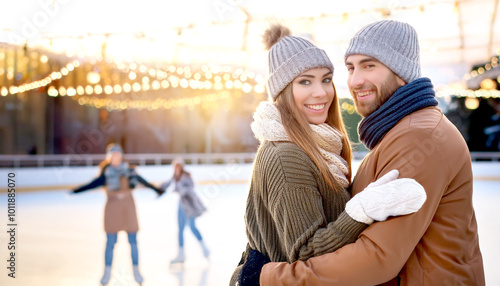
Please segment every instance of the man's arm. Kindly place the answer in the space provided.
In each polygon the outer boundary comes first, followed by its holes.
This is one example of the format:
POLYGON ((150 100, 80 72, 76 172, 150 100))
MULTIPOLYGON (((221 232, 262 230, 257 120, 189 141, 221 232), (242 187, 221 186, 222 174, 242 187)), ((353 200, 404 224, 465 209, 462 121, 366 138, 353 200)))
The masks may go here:
POLYGON ((405 216, 391 218, 384 222, 378 222, 372 225, 363 232, 355 243, 347 245, 335 252, 312 258, 305 262, 299 261, 292 264, 284 263, 269 263, 264 266, 260 279, 261 285, 371 285, 383 283, 397 276, 428 227, 432 220, 448 183, 449 167, 443 159, 440 150, 436 147, 431 154, 425 154, 425 158, 416 158, 414 150, 418 150, 417 142, 419 138, 430 138, 428 133, 413 130, 412 134, 403 134, 396 140, 382 147, 375 172, 376 179, 390 170, 397 168, 400 172, 400 177, 412 178, 423 185, 427 194, 427 201, 417 213, 405 216))

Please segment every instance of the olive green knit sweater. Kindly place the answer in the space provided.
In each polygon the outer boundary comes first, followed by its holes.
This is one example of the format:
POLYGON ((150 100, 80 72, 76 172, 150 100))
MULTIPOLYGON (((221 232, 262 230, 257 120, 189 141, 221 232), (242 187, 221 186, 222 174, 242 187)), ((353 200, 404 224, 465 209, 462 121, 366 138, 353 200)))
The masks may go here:
MULTIPOLYGON (((357 237, 368 225, 355 221, 344 212, 345 204, 351 197, 346 190, 333 190, 327 183, 311 159, 300 147, 290 142, 276 142, 264 141, 260 147, 255 159, 245 215, 246 229, 249 247, 267 255, 274 262, 292 262, 331 252, 347 244, 355 241, 357 237)), ((237 268, 231 280, 231 286, 236 282, 240 269, 237 268)))

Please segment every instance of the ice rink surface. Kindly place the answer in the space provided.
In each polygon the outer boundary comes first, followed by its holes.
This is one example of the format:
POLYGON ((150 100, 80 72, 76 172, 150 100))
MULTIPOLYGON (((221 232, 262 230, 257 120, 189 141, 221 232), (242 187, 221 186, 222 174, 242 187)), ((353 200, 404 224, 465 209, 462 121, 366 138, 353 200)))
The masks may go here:
MULTIPOLYGON (((7 195, 4 191, 0 194, 0 285, 11 286, 99 285, 104 265, 105 234, 103 230, 103 215, 105 195, 100 189, 76 195, 68 195, 68 188, 88 181, 99 172, 96 167, 49 168, 12 170, 16 175, 16 186, 19 191, 16 197, 16 279, 8 277, 7 262, 9 258, 7 224, 7 195)), ((251 164, 241 165, 213 165, 187 166, 197 183, 197 190, 209 210, 195 222, 211 251, 210 259, 206 260, 201 253, 201 249, 188 227, 185 231, 186 262, 181 266, 170 267, 169 261, 177 255, 177 215, 178 195, 170 192, 159 198, 150 190, 138 188, 134 192, 140 227, 138 237, 140 268, 145 279, 144 286, 168 285, 198 286, 209 285, 217 286, 227 285, 230 276, 238 262, 246 243, 243 218, 251 168, 251 164)), ((500 285, 500 239, 500 162, 474 163, 474 204, 479 227, 480 245, 483 255, 487 285, 500 285)), ((115 250, 112 279, 109 285, 137 285, 133 279, 129 245, 125 233, 120 233, 115 250)), ((171 177, 172 171, 170 166, 139 167, 139 174, 154 183, 160 183, 171 177)), ((1 180, 6 181, 8 170, 2 169, 0 173, 1 180)))

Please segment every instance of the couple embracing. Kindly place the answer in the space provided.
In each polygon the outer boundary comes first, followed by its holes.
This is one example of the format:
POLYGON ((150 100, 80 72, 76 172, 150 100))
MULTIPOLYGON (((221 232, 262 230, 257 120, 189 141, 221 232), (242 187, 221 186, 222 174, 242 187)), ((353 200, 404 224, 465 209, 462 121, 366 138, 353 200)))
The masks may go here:
POLYGON ((345 65, 349 74, 347 83, 358 112, 363 118, 358 127, 360 139, 370 151, 361 164, 355 177, 351 180, 352 151, 341 115, 337 94, 332 80, 334 68, 326 53, 307 40, 292 36, 287 28, 276 24, 267 30, 264 37, 269 53, 268 101, 261 103, 255 112, 252 130, 261 143, 255 159, 245 216, 248 245, 231 279, 231 285, 470 285, 485 285, 484 273, 472 200, 472 173, 470 156, 465 142, 459 132, 440 111, 430 79, 421 76, 419 44, 416 32, 410 25, 398 21, 384 20, 367 25, 352 38, 345 54, 345 65))

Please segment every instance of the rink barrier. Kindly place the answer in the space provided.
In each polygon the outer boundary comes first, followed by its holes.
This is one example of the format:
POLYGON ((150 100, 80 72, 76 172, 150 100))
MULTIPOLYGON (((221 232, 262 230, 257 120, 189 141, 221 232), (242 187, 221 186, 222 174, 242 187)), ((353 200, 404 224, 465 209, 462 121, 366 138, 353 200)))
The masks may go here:
MULTIPOLYGON (((167 165, 171 164, 173 160, 180 157, 184 159, 185 163, 193 165, 202 164, 218 164, 241 163, 252 163, 256 153, 197 153, 175 154, 162 154, 125 154, 124 158, 132 165, 146 166, 147 165, 167 165)), ((62 167, 85 166, 96 166, 105 158, 105 154, 56 154, 54 155, 0 155, 0 168, 46 167, 62 167)))
MULTIPOLYGON (((21 192, 28 192, 51 191, 67 191, 72 189, 75 187, 75 183, 70 185, 56 185, 38 186, 34 186, 16 187, 16 192, 20 193, 21 192)), ((226 181, 206 180, 196 181, 196 185, 201 186, 216 185, 220 186, 221 185, 230 185, 249 184, 249 179, 243 180, 234 179, 232 180, 226 181)), ((8 192, 8 189, 4 188, 0 188, 0 194, 8 192)), ((149 183, 159 185, 163 182, 157 181, 153 181, 149 183)))
MULTIPOLYGON (((160 154, 125 154, 125 158, 130 164, 142 166, 149 165, 169 165, 175 158, 182 157, 186 164, 217 164, 240 163, 252 163, 256 153, 197 153, 175 154, 160 154)), ((48 167, 92 166, 98 165, 105 157, 105 154, 59 154, 57 155, 0 155, 0 168, 48 167)), ((472 161, 500 161, 500 152, 470 152, 472 161)), ((368 152, 353 152, 354 159, 362 159, 368 152)))

